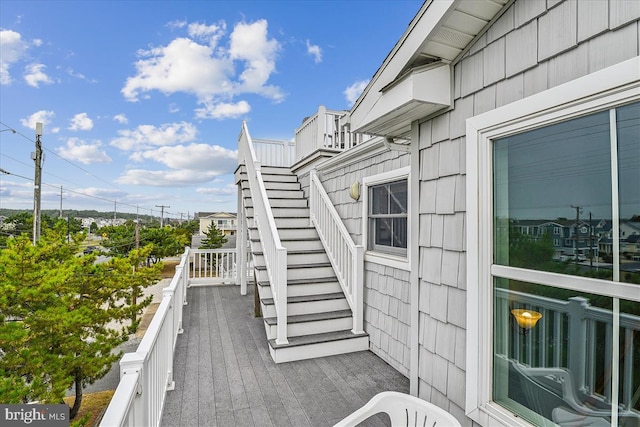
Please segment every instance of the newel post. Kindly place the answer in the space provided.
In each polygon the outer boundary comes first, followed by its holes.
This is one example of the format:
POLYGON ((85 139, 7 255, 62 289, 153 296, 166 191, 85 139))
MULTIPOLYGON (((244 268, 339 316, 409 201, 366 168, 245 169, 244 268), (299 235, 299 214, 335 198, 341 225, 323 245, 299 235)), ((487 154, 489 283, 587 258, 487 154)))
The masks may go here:
POLYGON ((238 222, 238 228, 236 240, 236 284, 240 286, 241 295, 247 295, 247 238, 246 221, 244 207, 244 201, 242 193, 242 188, 241 184, 238 184, 237 208, 238 222))
POLYGON ((352 285, 353 301, 353 328, 352 332, 356 334, 364 332, 363 323, 363 315, 364 305, 363 301, 364 283, 364 247, 361 245, 356 245, 353 257, 353 281, 352 285))
POLYGON ((121 381, 125 375, 138 374, 138 380, 136 394, 131 411, 134 415, 133 425, 149 425, 149 416, 150 406, 149 397, 150 393, 145 394, 144 386, 146 377, 146 373, 144 370, 144 365, 145 355, 135 352, 124 354, 120 361, 120 377, 121 381))

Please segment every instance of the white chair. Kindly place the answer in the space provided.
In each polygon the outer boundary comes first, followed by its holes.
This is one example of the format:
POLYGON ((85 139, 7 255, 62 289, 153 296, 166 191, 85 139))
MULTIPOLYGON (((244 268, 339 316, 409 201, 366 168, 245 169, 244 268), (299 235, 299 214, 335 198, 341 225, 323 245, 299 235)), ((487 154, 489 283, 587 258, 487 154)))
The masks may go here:
POLYGON ((426 401, 410 395, 402 393, 390 391, 385 391, 377 394, 366 404, 362 407, 333 426, 336 427, 350 427, 355 426, 373 415, 384 412, 388 414, 390 418, 392 426, 447 427, 462 427, 456 418, 441 408, 426 401))

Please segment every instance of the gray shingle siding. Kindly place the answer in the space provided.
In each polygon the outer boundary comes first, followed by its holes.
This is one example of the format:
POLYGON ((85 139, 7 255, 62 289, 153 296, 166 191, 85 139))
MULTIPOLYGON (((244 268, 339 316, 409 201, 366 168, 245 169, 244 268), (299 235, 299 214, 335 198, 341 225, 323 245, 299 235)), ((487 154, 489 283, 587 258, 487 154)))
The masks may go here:
POLYGON ((528 0, 515 2, 475 43, 454 67, 454 109, 419 124, 419 158, 419 228, 418 232, 419 258, 418 274, 419 278, 418 371, 418 394, 464 419, 466 338, 466 221, 466 140, 466 119, 502 106, 639 55, 640 51, 640 2, 573 0, 561 1, 528 0))
MULTIPOLYGON (((365 265, 364 284, 364 328, 370 335, 370 347, 372 351, 404 375, 409 376, 410 355, 409 346, 410 316, 410 293, 409 272, 367 261, 365 265)), ((356 244, 362 244, 362 216, 363 212, 362 195, 358 202, 349 197, 349 187, 356 181, 362 184, 363 178, 391 171, 409 166, 410 158, 408 154, 388 150, 373 156, 364 155, 364 158, 323 170, 321 166, 318 171, 319 177, 328 195, 342 219, 344 224, 356 244)))

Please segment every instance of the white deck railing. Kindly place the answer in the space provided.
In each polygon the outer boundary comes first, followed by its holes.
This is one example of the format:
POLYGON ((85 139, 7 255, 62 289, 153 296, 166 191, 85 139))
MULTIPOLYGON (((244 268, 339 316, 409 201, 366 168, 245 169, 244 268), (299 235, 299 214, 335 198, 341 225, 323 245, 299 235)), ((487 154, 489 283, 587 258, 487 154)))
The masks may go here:
POLYGON ((263 248, 263 253, 277 316, 276 344, 288 344, 287 331, 287 250, 281 243, 261 172, 261 164, 256 157, 246 123, 243 123, 243 127, 239 142, 239 164, 245 165, 253 203, 253 219, 258 231, 263 248))
POLYGON ((317 113, 305 119, 301 126, 295 132, 296 154, 296 161, 300 161, 320 149, 330 150, 338 152, 347 150, 367 140, 370 136, 352 133, 349 130, 348 121, 348 111, 342 111, 327 110, 324 106, 320 106, 317 113))
POLYGON ((363 298, 364 248, 361 244, 356 246, 317 176, 314 169, 310 174, 309 200, 310 204, 310 219, 312 224, 316 229, 318 233, 336 274, 353 314, 353 333, 363 333, 363 298))
MULTIPOLYGON (((189 255, 189 276, 191 284, 203 283, 208 285, 215 284, 235 284, 237 276, 237 266, 238 258, 236 249, 191 249, 189 255)), ((246 256, 245 259, 247 263, 245 270, 248 276, 251 277, 253 273, 253 269, 251 265, 251 257, 246 256)))
POLYGON ((166 392, 173 389, 173 358, 177 336, 182 330, 182 308, 186 301, 186 289, 188 281, 188 268, 189 248, 186 248, 177 267, 176 272, 169 286, 163 289, 162 300, 136 352, 124 354, 120 362, 120 382, 101 422, 100 426, 159 426, 166 392))
MULTIPOLYGON (((598 398, 604 402, 611 403, 612 395, 611 378, 606 378, 606 383, 598 385, 598 371, 605 372, 613 365, 613 311, 592 306, 586 298, 574 297, 564 300, 548 298, 525 293, 496 288, 496 334, 500 339, 495 340, 495 352, 533 368, 567 368, 572 374, 576 391, 587 397, 598 398), (518 330, 509 314, 512 308, 522 308, 540 312, 542 317, 538 324, 525 335, 518 330), (604 342, 605 350, 598 350, 596 342, 604 342)), ((640 330, 640 317, 629 314, 620 313, 619 320, 620 338, 627 350, 620 367, 620 393, 618 397, 618 403, 628 410, 633 407, 639 397, 633 388, 636 365, 634 367, 633 347, 639 345, 633 341, 640 330)))
MULTIPOLYGON (((124 354, 120 362, 120 382, 100 423, 100 427, 143 426, 157 427, 160 423, 166 392, 173 389, 173 359, 178 334, 182 333, 183 307, 186 303, 187 288, 193 281, 214 285, 228 282, 235 283, 236 267, 236 249, 185 249, 169 286, 163 289, 161 302, 140 344, 135 352, 124 354)), ((246 273, 250 275, 254 269, 248 268, 246 273)))
POLYGON ((252 139, 252 145, 257 159, 263 166, 284 167, 290 167, 295 163, 296 157, 296 146, 294 141, 279 141, 256 139, 252 139))

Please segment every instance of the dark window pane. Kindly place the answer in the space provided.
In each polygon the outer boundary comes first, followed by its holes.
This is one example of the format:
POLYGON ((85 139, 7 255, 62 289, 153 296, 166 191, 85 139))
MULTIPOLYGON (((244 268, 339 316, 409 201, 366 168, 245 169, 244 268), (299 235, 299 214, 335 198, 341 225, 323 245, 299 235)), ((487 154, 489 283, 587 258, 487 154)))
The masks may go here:
POLYGON ((619 194, 620 240, 620 281, 630 283, 640 284, 640 102, 619 108, 616 112, 618 147, 619 194))
POLYGON ((390 184, 389 188, 390 196, 390 213, 392 214, 407 213, 407 181, 402 181, 396 183, 390 184))
POLYGON ((393 247, 402 248, 407 248, 407 218, 393 218, 393 247))
POLYGON ((392 246, 392 220, 388 218, 379 218, 373 219, 374 225, 374 229, 375 239, 374 241, 375 245, 392 246))
POLYGON ((382 186, 371 187, 371 213, 375 215, 378 214, 386 214, 389 212, 388 207, 388 189, 386 185, 380 185, 382 186))
POLYGON ((598 251, 598 234, 604 235, 611 230, 611 171, 609 111, 598 113, 494 141, 494 229, 495 237, 494 260, 499 264, 569 274, 581 275, 593 267, 593 275, 609 275, 611 270, 600 271, 603 266, 596 260, 595 266, 589 257, 598 251), (544 231, 536 235, 526 231, 536 227, 544 231))

